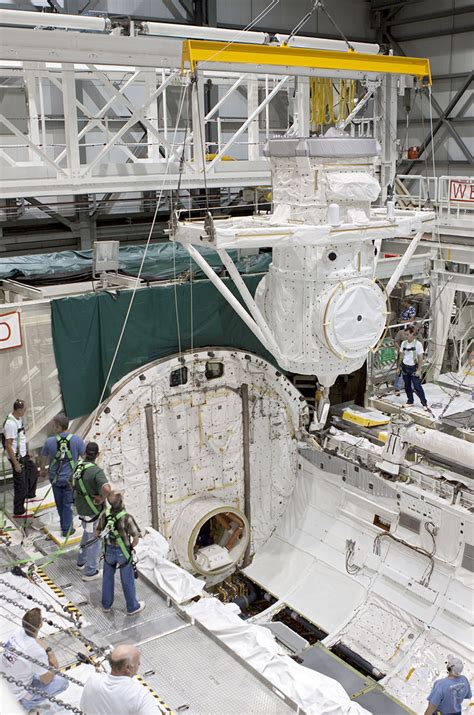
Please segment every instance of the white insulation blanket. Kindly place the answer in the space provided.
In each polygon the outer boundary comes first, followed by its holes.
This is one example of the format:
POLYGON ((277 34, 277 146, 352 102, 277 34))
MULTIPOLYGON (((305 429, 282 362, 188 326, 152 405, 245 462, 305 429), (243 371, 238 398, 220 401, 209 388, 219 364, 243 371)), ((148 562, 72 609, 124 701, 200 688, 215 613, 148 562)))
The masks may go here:
POLYGON ((144 538, 139 543, 136 549, 139 571, 152 583, 162 590, 176 603, 181 604, 197 596, 201 595, 204 588, 205 582, 193 576, 166 558, 169 548, 167 540, 158 532, 150 527, 147 527, 144 538))
POLYGON ((243 621, 239 616, 240 610, 236 604, 224 604, 214 598, 206 598, 187 606, 185 611, 217 637, 254 669, 261 674, 279 690, 294 701, 309 715, 361 715, 368 712, 352 701, 339 683, 324 675, 296 663, 287 655, 277 643, 269 630, 261 626, 243 621))
POLYGON ((357 202, 372 202, 376 200, 380 193, 380 185, 376 178, 365 172, 328 172, 326 179, 328 188, 325 196, 330 200, 339 200, 357 202))

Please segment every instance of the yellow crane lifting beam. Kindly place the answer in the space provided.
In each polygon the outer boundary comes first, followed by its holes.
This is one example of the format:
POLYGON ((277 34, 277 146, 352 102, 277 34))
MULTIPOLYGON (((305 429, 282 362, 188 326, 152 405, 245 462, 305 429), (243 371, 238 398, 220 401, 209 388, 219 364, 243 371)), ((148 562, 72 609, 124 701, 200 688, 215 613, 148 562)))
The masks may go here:
POLYGON ((297 47, 235 43, 195 40, 184 40, 182 52, 182 71, 188 65, 193 73, 199 63, 211 63, 245 65, 253 65, 255 72, 262 72, 262 66, 268 71, 275 67, 285 68, 285 74, 306 74, 301 70, 308 70, 307 74, 317 75, 317 70, 323 70, 326 75, 328 71, 334 71, 338 74, 347 73, 393 74, 414 76, 424 83, 432 84, 429 59, 389 55, 359 53, 352 51, 321 50, 297 47))

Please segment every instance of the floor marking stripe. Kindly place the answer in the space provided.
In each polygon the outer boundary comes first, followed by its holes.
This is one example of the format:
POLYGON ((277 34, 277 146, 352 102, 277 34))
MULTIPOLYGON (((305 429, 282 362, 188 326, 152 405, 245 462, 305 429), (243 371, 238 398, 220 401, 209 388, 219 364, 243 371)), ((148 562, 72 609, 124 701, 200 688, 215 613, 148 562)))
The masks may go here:
POLYGON ((81 611, 69 600, 67 596, 47 575, 42 568, 37 568, 36 572, 40 577, 50 588, 55 594, 67 600, 67 602, 64 607, 67 610, 72 613, 76 613, 82 616, 81 611))
POLYGON ((151 693, 154 698, 158 700, 163 707, 163 709, 171 715, 174 715, 173 711, 165 702, 147 682, 140 676, 136 675, 136 679, 151 693))
MULTIPOLYGON (((140 676, 136 675, 136 679, 143 685, 160 704, 163 710, 167 712, 170 715, 174 715, 173 711, 151 686, 140 676)), ((55 594, 67 600, 67 596, 52 580, 45 572, 42 568, 37 568, 36 572, 41 579, 46 583, 55 594)), ((77 613, 82 616, 81 612, 69 599, 64 608, 71 612, 77 613)), ((89 645, 81 641, 81 642, 89 652, 94 653, 94 649, 89 645)), ((61 669, 65 671, 69 670, 77 666, 77 662, 61 669)), ((71 634, 80 635, 80 632, 76 629, 75 631, 71 630, 71 634)))

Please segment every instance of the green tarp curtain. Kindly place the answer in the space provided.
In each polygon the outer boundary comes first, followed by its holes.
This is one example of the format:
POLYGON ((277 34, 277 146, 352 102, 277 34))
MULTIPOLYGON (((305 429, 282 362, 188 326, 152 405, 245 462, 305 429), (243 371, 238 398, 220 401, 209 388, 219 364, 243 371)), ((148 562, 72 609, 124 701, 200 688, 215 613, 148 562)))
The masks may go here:
MULTIPOLYGON (((178 353, 179 345, 176 310, 177 303, 179 322, 179 335, 183 351, 192 347, 228 347, 245 349, 271 359, 261 344, 211 283, 205 279, 192 283, 156 286, 138 289, 108 387, 131 371, 158 358, 178 353), (191 297, 193 307, 191 320, 191 297)), ((124 291, 117 294, 106 292, 91 295, 63 298, 52 301, 52 321, 54 349, 66 413, 71 418, 89 414, 97 407, 131 298, 131 291, 124 291)), ((262 274, 242 276, 253 295, 262 274)), ((230 279, 224 279, 227 285, 236 296, 238 292, 230 279)))
MULTIPOLYGON (((92 249, 81 251, 63 251, 55 253, 0 258, 0 278, 38 280, 53 279, 56 275, 66 279, 73 278, 74 274, 90 274, 92 270, 92 249)), ((172 279, 176 275, 188 272, 190 268, 190 258, 185 248, 178 243, 152 243, 148 247, 142 273, 143 277, 164 280, 172 279)), ((271 258, 271 253, 263 253, 239 259, 235 249, 228 252, 234 260, 239 271, 243 273, 260 273, 267 271, 271 258)), ((119 251, 119 270, 130 275, 137 275, 145 249, 144 245, 121 247, 119 251)), ((199 251, 212 267, 219 268, 222 264, 215 250, 205 246, 200 246, 199 251)), ((194 277, 204 277, 196 264, 192 263, 194 277)))

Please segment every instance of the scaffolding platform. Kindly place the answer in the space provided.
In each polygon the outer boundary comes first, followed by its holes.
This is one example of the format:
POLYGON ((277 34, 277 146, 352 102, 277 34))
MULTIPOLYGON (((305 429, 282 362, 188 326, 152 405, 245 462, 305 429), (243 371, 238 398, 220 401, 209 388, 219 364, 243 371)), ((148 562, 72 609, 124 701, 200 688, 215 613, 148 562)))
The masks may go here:
POLYGON ((449 424, 456 416, 463 415, 460 421, 456 420, 456 429, 462 433, 462 437, 474 442, 474 431, 472 426, 474 410, 474 403, 469 395, 461 392, 454 387, 449 388, 433 383, 427 383, 423 386, 430 410, 429 412, 424 411, 417 397, 415 395, 415 404, 407 409, 402 406, 406 403, 406 396, 403 389, 398 395, 394 392, 370 398, 369 402, 371 407, 385 413, 391 414, 400 412, 405 413, 418 423, 428 427, 437 427, 444 423, 449 424))

